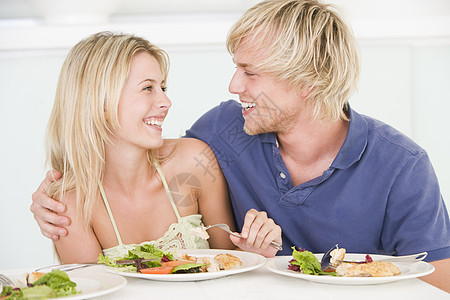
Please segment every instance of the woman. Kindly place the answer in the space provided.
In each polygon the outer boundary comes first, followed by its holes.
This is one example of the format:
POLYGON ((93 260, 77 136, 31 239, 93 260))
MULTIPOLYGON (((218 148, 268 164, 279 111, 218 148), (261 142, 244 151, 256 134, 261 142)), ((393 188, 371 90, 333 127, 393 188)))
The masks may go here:
MULTIPOLYGON (((109 256, 121 256, 137 244, 150 242, 165 250, 174 250, 180 248, 208 248, 208 242, 191 234, 192 228, 218 223, 234 224, 225 180, 210 148, 201 141, 193 139, 182 139, 178 141, 166 141, 161 136, 161 127, 171 105, 165 93, 168 68, 168 58, 165 52, 142 38, 131 35, 101 32, 79 42, 70 52, 62 68, 47 132, 47 152, 52 167, 63 175, 62 179, 51 184, 49 194, 68 206, 65 214, 73 221, 68 228, 69 234, 54 242, 62 263, 95 261, 101 252, 109 256), (200 156, 209 157, 209 168, 207 173, 197 163, 200 156)), ((259 238, 243 241, 217 229, 210 229, 209 247, 229 249, 238 244, 242 249, 270 256, 275 255, 276 250, 266 245, 273 240, 281 242, 281 229, 270 219, 252 210, 248 222, 251 236, 259 238)))

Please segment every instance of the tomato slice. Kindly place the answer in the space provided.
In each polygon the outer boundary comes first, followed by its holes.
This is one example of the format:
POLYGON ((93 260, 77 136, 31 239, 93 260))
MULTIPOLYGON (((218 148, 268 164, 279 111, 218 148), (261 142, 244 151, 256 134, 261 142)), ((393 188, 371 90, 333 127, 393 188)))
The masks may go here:
POLYGON ((158 267, 141 269, 140 272, 144 274, 170 274, 173 268, 173 266, 160 266, 162 267, 158 267))
POLYGON ((185 264, 191 263, 192 262, 181 260, 173 260, 175 261, 170 261, 161 263, 161 266, 164 267, 174 267, 185 264))

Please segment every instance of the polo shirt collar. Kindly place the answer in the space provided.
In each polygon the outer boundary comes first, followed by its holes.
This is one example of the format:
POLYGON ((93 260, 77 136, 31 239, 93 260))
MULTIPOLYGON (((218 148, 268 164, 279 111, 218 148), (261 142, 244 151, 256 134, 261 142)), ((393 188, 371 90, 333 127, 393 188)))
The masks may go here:
POLYGON ((277 138, 276 140, 276 134, 274 133, 263 133, 258 135, 259 140, 264 143, 271 143, 277 145, 278 148, 277 138))
POLYGON ((348 107, 350 118, 349 127, 346 138, 334 161, 333 162, 330 167, 332 168, 345 169, 351 166, 356 162, 360 160, 366 148, 368 135, 368 126, 366 120, 359 114, 352 109, 348 103, 348 107))
MULTIPOLYGON (((349 114, 350 118, 349 127, 346 138, 334 161, 332 163, 330 167, 340 169, 346 169, 356 162, 359 161, 367 145, 368 131, 368 126, 366 120, 359 114, 350 107, 350 103, 348 106, 349 114)), ((276 134, 274 133, 266 133, 257 135, 261 142, 270 143, 277 145, 276 134)))

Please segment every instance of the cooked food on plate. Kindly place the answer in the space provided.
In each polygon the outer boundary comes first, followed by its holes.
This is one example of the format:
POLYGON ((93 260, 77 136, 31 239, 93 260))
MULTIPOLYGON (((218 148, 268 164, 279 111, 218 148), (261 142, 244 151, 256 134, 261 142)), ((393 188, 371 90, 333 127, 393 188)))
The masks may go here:
POLYGON ((164 251, 150 244, 140 245, 129 251, 125 257, 113 258, 106 257, 100 254, 98 262, 114 268, 118 271, 127 272, 137 272, 145 274, 167 274, 188 273, 215 272, 243 266, 241 260, 237 257, 231 254, 225 252, 212 257, 199 257, 191 256, 181 252, 177 252, 173 253, 164 251))
POLYGON ((194 227, 196 228, 192 228, 190 231, 192 235, 200 237, 202 239, 206 240, 210 237, 205 228, 206 227, 194 227))
POLYGON ((344 248, 340 248, 336 246, 336 249, 332 250, 330 254, 331 258, 330 260, 330 264, 333 266, 335 266, 339 264, 338 260, 344 260, 346 252, 346 249, 344 248))
POLYGON ((393 276, 398 275, 401 273, 398 267, 393 264, 389 262, 374 261, 369 263, 356 264, 352 263, 341 263, 336 269, 337 276, 356 277, 376 277, 393 276))
POLYGON ((239 267, 243 264, 242 263, 240 260, 240 259, 233 255, 229 254, 225 253, 227 254, 219 254, 215 256, 214 260, 218 262, 220 266, 220 269, 224 269, 226 270, 239 267))
POLYGON ((347 277, 374 277, 395 276, 401 274, 399 268, 393 264, 389 262, 373 261, 370 255, 366 255, 365 261, 351 262, 341 262, 345 259, 346 249, 337 247, 330 253, 331 257, 330 262, 331 269, 322 270, 321 264, 312 252, 299 248, 299 250, 292 246, 293 252, 293 258, 289 263, 288 269, 294 271, 312 275, 327 275, 347 277))

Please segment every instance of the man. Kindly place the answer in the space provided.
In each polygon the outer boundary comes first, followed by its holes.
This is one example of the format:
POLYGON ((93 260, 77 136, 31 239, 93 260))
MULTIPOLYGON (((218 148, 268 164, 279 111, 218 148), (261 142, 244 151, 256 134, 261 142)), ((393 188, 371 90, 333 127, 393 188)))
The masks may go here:
MULTIPOLYGON (((422 279, 450 292, 450 222, 431 163, 425 151, 404 135, 387 125, 351 110, 348 100, 355 88, 359 72, 359 64, 354 38, 350 29, 332 8, 315 0, 283 0, 261 2, 247 11, 231 30, 227 40, 227 45, 237 68, 229 87, 232 93, 239 95, 241 105, 234 101, 223 102, 200 118, 187 132, 187 136, 201 139, 213 149, 227 181, 238 228, 242 228, 245 213, 250 209, 265 211, 283 230, 283 250, 279 254, 290 254, 290 246, 298 246, 314 252, 324 252, 337 243, 351 252, 393 255, 402 255, 428 251, 427 260, 436 267, 436 271, 422 279)), ((45 235, 55 234, 59 229, 48 223, 60 224, 57 217, 44 210, 56 207, 39 188, 34 195, 32 209, 45 235)))

